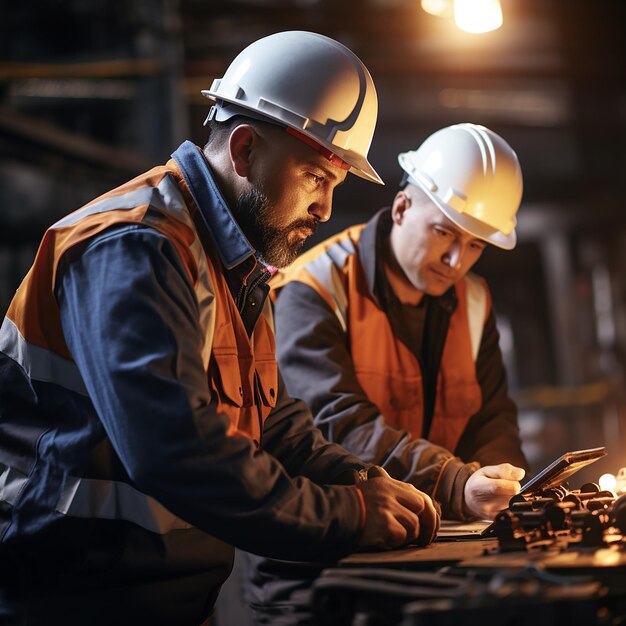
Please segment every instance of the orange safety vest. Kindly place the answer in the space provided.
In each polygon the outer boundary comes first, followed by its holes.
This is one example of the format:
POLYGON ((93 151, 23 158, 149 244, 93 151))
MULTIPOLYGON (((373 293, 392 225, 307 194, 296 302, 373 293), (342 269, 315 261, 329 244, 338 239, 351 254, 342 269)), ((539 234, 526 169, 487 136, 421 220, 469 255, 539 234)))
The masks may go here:
POLYGON ((195 226, 201 223, 199 213, 175 161, 171 160, 164 166, 158 167, 95 200, 56 223, 45 234, 32 267, 15 295, 6 316, 14 324, 24 341, 23 350, 33 352, 26 358, 42 367, 60 357, 66 361, 65 373, 50 372, 49 379, 63 386, 71 386, 82 380, 63 337, 58 307, 54 292, 60 259, 67 251, 112 226, 119 224, 143 224, 155 229, 168 237, 177 250, 196 293, 205 340, 204 345, 197 348, 202 354, 213 401, 217 403, 217 410, 227 415, 230 422, 229 435, 238 434, 245 435, 260 445, 262 425, 276 403, 277 393, 277 370, 271 308, 268 301, 249 339, 230 292, 218 257, 212 246, 200 243, 208 239, 195 226))
MULTIPOLYGON (((424 400, 422 374, 419 360, 396 336, 386 314, 376 303, 368 287, 365 273, 358 254, 360 236, 365 225, 358 225, 347 229, 325 241, 304 254, 291 266, 273 278, 270 285, 276 289, 291 281, 299 281, 314 289, 334 312, 346 335, 357 378, 366 395, 379 409, 388 424, 408 432, 414 438, 422 438, 424 400)), ((482 406, 482 392, 477 380, 475 362, 490 303, 488 290, 483 280, 474 275, 468 275, 454 286, 458 300, 458 305, 450 320, 437 381, 437 390, 433 418, 428 438, 432 443, 454 450, 470 418, 482 406)))

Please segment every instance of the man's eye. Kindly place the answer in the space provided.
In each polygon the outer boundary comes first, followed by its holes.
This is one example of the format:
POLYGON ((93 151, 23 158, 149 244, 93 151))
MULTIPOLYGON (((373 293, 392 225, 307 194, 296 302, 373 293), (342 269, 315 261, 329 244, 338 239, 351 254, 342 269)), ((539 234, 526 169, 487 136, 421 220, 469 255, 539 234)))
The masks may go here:
POLYGON ((446 237, 450 236, 450 232, 444 229, 438 227, 434 227, 434 231, 438 236, 442 237, 446 237))
POLYGON ((323 177, 313 173, 309 172, 309 176, 312 178, 313 182, 317 184, 323 181, 323 177))
POLYGON ((480 242, 473 242, 471 245, 472 248, 477 251, 482 251, 484 250, 486 246, 484 243, 480 242))

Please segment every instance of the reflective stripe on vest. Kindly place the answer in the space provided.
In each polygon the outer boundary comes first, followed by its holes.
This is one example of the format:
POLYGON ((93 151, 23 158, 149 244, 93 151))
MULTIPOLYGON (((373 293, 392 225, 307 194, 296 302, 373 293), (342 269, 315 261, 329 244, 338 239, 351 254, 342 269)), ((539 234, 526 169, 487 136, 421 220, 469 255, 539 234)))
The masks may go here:
POLYGON ((337 269, 342 267, 350 254, 354 254, 355 250, 353 246, 346 246, 345 243, 352 244, 348 241, 335 244, 325 254, 310 262, 306 267, 311 276, 318 279, 321 287, 317 292, 331 297, 324 299, 336 315, 344 332, 347 330, 347 309, 348 303, 346 293, 342 286, 340 277, 337 269))
POLYGON ((153 498, 144 494, 128 484, 121 482, 68 477, 63 491, 56 508, 57 512, 71 517, 122 520, 134 523, 151 532, 165 534, 171 530, 193 528, 190 524, 173 514, 153 498))
POLYGON ((484 325, 487 317, 488 307, 488 302, 487 291, 483 283, 474 274, 468 273, 465 278, 467 305, 467 311, 472 349, 472 356, 475 363, 479 352, 484 325))
MULTIPOLYGON (((84 479, 69 476, 55 508, 58 513, 71 517, 129 521, 153 533, 165 534, 172 530, 192 528, 190 524, 170 512, 156 500, 144 494, 128 484, 115 481, 84 479)), ((22 489, 28 481, 28 477, 15 469, 6 467, 0 476, 0 501, 15 507, 22 489)))
MULTIPOLYGON (((163 212, 169 213, 184 223, 190 225, 190 219, 182 196, 178 187, 169 176, 164 176, 155 186, 135 188, 125 193, 115 195, 115 191, 108 194, 101 199, 97 199, 81 208, 69 214, 55 223, 51 228, 56 230, 73 225, 88 216, 113 210, 129 210, 144 206, 150 206, 163 212)), ((130 183, 121 188, 129 187, 130 183)))
POLYGON ((22 489, 28 481, 28 476, 10 467, 6 467, 0 476, 0 502, 5 502, 12 506, 14 506, 18 499, 22 489))
POLYGON ((87 392, 81 375, 75 363, 57 355, 51 351, 29 343, 22 336, 14 323, 10 319, 5 318, 0 329, 0 350, 20 365, 31 379, 55 384, 86 397, 87 392))

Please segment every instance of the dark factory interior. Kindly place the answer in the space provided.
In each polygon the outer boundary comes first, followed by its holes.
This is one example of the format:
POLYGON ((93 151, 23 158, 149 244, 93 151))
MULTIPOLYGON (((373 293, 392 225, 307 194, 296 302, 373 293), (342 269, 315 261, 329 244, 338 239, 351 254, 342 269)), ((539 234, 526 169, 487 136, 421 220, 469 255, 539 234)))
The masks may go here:
MULTIPOLYGON (((204 146, 208 101, 199 93, 220 77, 241 48, 268 34, 289 30, 313 31, 334 38, 354 50, 371 72, 379 97, 379 115, 369 159, 386 183, 378 187, 352 175, 335 193, 332 218, 307 243, 305 249, 352 224, 364 222, 392 200, 402 177, 397 154, 415 148, 435 130, 461 121, 484 125, 503 136, 516 151, 523 171, 524 191, 518 222, 518 246, 511 251, 488 249, 474 269, 489 282, 511 394, 517 405, 522 444, 533 475, 566 451, 606 446, 607 455, 579 472, 577 484, 626 467, 626 170, 626 3, 622 0, 501 0, 503 23, 497 30, 478 34, 460 31, 449 12, 439 16, 428 13, 418 0, 34 0, 6 5, 0 25, 0 302, 4 312, 32 262, 43 233, 56 220, 108 190, 165 161, 185 138, 204 146)), ((226 593, 215 623, 246 623, 232 589, 226 593)))

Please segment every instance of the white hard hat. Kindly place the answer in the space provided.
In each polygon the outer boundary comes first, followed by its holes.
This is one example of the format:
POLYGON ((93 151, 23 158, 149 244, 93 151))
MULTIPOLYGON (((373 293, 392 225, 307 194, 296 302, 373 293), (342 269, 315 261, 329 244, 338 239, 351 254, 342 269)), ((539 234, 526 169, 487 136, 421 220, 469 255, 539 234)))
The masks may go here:
POLYGON ((370 181, 385 184, 366 159, 372 139, 378 113, 378 102, 375 87, 367 69, 357 56, 341 43, 319 34, 303 31, 288 31, 274 34, 258 40, 247 47, 234 59, 221 79, 214 80, 211 88, 202 91, 203 95, 217 101, 208 118, 223 121, 237 114, 278 122, 295 131, 298 136, 327 156, 333 163, 345 162, 345 168, 370 181))
POLYGON ((409 182, 421 188, 449 219, 467 232, 480 239, 505 249, 512 249, 516 243, 516 215, 521 202, 523 185, 521 169, 516 154, 504 139, 486 127, 469 123, 463 123, 441 129, 426 139, 417 150, 402 153, 398 155, 398 161, 408 176, 409 182))

